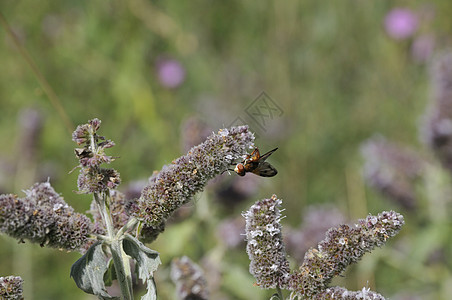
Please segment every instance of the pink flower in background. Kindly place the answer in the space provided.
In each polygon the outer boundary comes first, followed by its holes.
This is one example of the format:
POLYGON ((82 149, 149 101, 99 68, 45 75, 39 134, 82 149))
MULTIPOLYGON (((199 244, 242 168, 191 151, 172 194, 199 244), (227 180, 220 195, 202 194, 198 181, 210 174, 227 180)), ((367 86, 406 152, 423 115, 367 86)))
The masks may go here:
POLYGON ((416 31, 418 27, 418 18, 412 10, 403 8, 395 8, 388 13, 385 18, 384 24, 387 34, 391 37, 395 39, 405 39, 413 35, 416 31))
POLYGON ((417 62, 425 62, 431 57, 434 50, 435 45, 435 41, 433 36, 431 35, 421 35, 414 40, 412 45, 411 46, 411 52, 413 59, 417 62))
POLYGON ((171 88, 175 88, 182 84, 185 79, 185 70, 181 64, 177 61, 173 59, 163 59, 157 63, 158 78, 160 82, 164 87, 171 88))

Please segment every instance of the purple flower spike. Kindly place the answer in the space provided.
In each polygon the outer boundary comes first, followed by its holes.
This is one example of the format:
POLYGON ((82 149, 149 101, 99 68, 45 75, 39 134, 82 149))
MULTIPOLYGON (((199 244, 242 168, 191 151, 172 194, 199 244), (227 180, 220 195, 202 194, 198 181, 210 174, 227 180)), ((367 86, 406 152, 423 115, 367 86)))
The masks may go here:
MULTIPOLYGON (((311 299, 320 293, 324 292, 333 277, 339 275, 351 264, 356 262, 361 259, 366 252, 370 252, 376 247, 380 247, 385 244, 388 239, 396 235, 400 230, 404 223, 403 216, 393 211, 385 211, 375 216, 370 215, 365 219, 360 219, 355 226, 342 225, 330 229, 326 234, 326 238, 320 242, 317 248, 311 248, 305 255, 304 263, 300 267, 298 271, 291 274, 291 278, 288 281, 288 289, 293 291, 295 294, 311 299)), ((334 299, 349 299, 347 298, 331 298, 334 299)))
POLYGON ((89 235, 91 234, 93 226, 89 218, 82 214, 75 212, 73 208, 68 205, 60 195, 56 193, 49 183, 45 182, 36 184, 26 191, 26 198, 20 198, 15 195, 0 195, 0 232, 4 233, 21 241, 28 240, 34 243, 38 243, 42 246, 57 248, 69 251, 82 250, 83 246, 89 242, 89 235))
POLYGON ((270 199, 266 199, 256 202, 247 212, 242 214, 246 220, 246 228, 247 252, 250 259, 250 272, 256 279, 259 286, 263 288, 273 288, 285 286, 290 272, 289 263, 286 257, 285 249, 282 238, 282 227, 280 223, 281 217, 280 207, 282 202, 274 194, 270 199))
POLYGON ((209 180, 220 174, 228 169, 233 161, 241 157, 249 149, 253 146, 254 136, 249 130, 247 126, 240 126, 227 129, 221 129, 216 135, 215 133, 209 136, 204 143, 194 147, 185 155, 173 161, 172 164, 164 166, 160 172, 151 177, 149 185, 144 188, 139 199, 133 203, 129 203, 128 212, 143 222, 147 231, 145 240, 149 242, 156 238, 159 233, 164 230, 166 221, 173 213, 177 209, 192 199, 193 195, 202 190, 209 180))
POLYGON ((261 200, 252 205, 248 211, 243 214, 246 220, 246 230, 247 252, 250 259, 250 272, 255 278, 259 287, 264 288, 280 288, 292 291, 290 299, 297 297, 301 299, 367 299, 384 300, 382 296, 365 288, 361 291, 353 292, 340 287, 327 288, 333 277, 341 275, 349 265, 358 261, 366 252, 370 252, 376 247, 382 247, 390 237, 396 236, 405 222, 403 216, 393 211, 385 211, 375 216, 369 215, 366 219, 361 219, 353 226, 343 224, 329 229, 326 234, 326 238, 320 242, 316 248, 310 248, 306 253, 302 264, 297 271, 290 271, 281 232, 281 201, 274 195, 269 199, 261 200))

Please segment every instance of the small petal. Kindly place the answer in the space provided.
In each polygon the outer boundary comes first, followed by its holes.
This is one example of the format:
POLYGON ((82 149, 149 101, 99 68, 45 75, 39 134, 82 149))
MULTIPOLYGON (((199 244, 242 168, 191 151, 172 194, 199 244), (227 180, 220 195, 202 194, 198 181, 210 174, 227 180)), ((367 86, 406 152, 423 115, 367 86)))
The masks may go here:
POLYGON ((0 277, 0 299, 9 300, 22 300, 24 299, 23 294, 23 287, 22 289, 23 282, 22 278, 18 276, 8 276, 4 277, 0 277))

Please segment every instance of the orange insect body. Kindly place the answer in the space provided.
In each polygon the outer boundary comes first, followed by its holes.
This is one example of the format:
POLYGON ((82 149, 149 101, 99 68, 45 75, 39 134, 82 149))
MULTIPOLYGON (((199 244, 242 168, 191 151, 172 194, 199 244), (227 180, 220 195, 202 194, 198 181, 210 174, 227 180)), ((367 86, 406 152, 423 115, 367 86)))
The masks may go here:
POLYGON ((244 176, 248 172, 250 172, 263 177, 271 177, 277 175, 277 170, 269 163, 264 161, 279 148, 276 148, 266 153, 261 156, 257 146, 254 151, 249 155, 247 155, 246 159, 241 163, 237 164, 234 170, 239 176, 244 176))

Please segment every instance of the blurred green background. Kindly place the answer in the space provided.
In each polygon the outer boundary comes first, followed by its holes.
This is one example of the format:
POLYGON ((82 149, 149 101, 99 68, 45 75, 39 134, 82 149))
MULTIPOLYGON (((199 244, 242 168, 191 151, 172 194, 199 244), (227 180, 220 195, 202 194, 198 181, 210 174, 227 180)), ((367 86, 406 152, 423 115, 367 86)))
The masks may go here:
MULTIPOLYGON (((231 208, 214 201, 212 188, 197 196, 193 205, 197 211, 193 217, 171 227, 150 247, 161 253, 163 265, 156 274, 161 299, 175 299, 174 286, 168 278, 168 265, 173 257, 188 254, 195 262, 208 255, 219 255, 228 266, 223 266, 218 299, 266 299, 270 294, 252 285, 254 281, 248 270, 248 260, 244 248, 220 251, 214 229, 205 224, 217 224, 222 218, 237 216, 258 199, 276 194, 282 199, 286 217, 283 224, 297 227, 302 215, 309 205, 331 203, 351 220, 391 209, 404 213, 402 209, 365 186, 359 149, 362 142, 376 133, 426 151, 418 137, 419 118, 424 113, 429 97, 428 63, 433 54, 431 49, 440 50, 447 44, 452 31, 452 3, 448 1, 332 1, 327 3, 316 1, 147 1, 143 0, 109 1, 17 1, 5 0, 0 2, 0 10, 22 47, 28 52, 41 76, 37 76, 7 33, 5 26, 0 28, 0 106, 2 114, 0 120, 1 192, 20 194, 35 181, 49 178, 52 184, 76 210, 83 212, 89 209, 90 197, 75 194, 77 172, 67 173, 76 165, 70 133, 77 125, 95 117, 102 120, 101 134, 117 143, 108 154, 120 157, 111 165, 120 172, 123 183, 144 179, 183 153, 184 124, 189 117, 202 120, 211 132, 234 124, 247 123, 258 136, 256 144, 264 151, 279 147, 269 160, 280 172, 275 178, 255 178, 258 187, 248 199, 231 208), (385 26, 385 18, 396 6, 411 9, 417 19, 416 30, 407 38, 394 38, 385 26), (42 119, 42 129, 32 158, 24 165, 22 129, 27 108, 37 110, 42 119), (247 113, 255 109, 263 91, 280 110, 273 115, 261 107, 266 116, 254 118, 247 113), (425 36, 436 43, 416 50, 416 41, 425 36), (47 82, 62 110, 50 101, 43 82, 47 82)), ((410 220, 416 216, 406 214, 407 226, 388 245, 365 256, 363 261, 353 266, 335 283, 354 290, 367 286, 392 299, 417 299, 399 294, 417 295, 422 299, 443 299, 452 280, 449 262, 439 266, 398 258, 399 264, 394 264, 396 240, 404 239, 407 248, 423 245, 430 251, 427 233, 419 240, 424 223, 410 220)), ((21 245, 6 236, 0 236, 0 277, 11 274, 23 276, 29 299, 94 299, 77 289, 69 274, 70 266, 80 255, 27 244, 21 245)))

